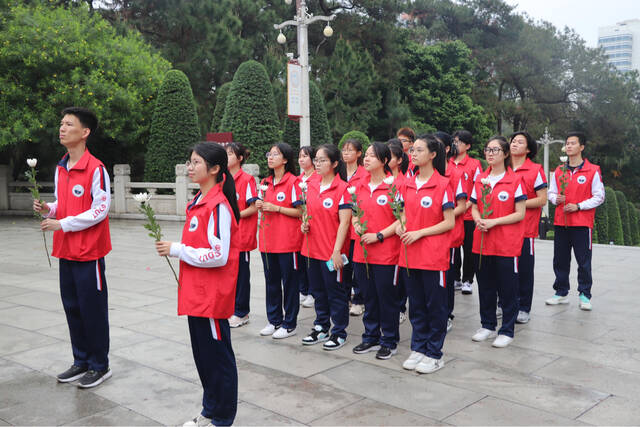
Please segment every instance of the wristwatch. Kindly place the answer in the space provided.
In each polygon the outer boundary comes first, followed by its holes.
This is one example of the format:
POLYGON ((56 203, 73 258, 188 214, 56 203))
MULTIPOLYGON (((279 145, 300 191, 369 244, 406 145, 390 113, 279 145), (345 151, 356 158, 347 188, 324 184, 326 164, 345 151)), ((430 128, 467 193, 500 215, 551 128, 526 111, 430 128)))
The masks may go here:
POLYGON ((579 203, 577 203, 576 206, 577 206, 577 210, 580 211, 581 209, 579 203))
POLYGON ((376 236, 379 241, 379 242, 383 242, 384 241, 384 237, 382 233, 381 232, 377 232, 379 233, 376 233, 376 236))

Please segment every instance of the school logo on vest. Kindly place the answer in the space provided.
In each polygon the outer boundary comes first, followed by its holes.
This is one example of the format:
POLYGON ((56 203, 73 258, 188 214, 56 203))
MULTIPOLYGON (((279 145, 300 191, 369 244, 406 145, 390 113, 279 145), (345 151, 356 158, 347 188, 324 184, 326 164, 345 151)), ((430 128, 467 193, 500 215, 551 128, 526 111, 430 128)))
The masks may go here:
POLYGON ((84 193, 84 189, 82 185, 78 184, 72 188, 72 194, 76 197, 81 197, 84 193))
POLYGON ((582 175, 581 175, 577 178, 577 182, 580 184, 582 184, 586 183, 587 179, 586 176, 582 175))
POLYGON ((386 195, 379 195, 376 201, 378 205, 382 206, 386 205, 388 200, 386 195))
POLYGON ((279 202, 283 202, 285 200, 285 196, 286 197, 284 192, 279 192, 278 194, 277 192, 276 200, 279 202))
POLYGON ((189 231, 191 232, 195 231, 198 227, 198 218, 194 216, 191 220, 189 224, 189 231))
POLYGON ((507 191, 501 191, 498 195, 498 199, 503 202, 507 201, 509 197, 509 195, 507 191))
POLYGON ((420 203, 423 208, 427 208, 431 207, 432 203, 432 201, 431 197, 427 196, 426 196, 421 199, 420 203))
POLYGON ((327 198, 323 200, 323 204, 322 202, 324 208, 328 209, 332 207, 334 202, 333 201, 331 198, 327 198))

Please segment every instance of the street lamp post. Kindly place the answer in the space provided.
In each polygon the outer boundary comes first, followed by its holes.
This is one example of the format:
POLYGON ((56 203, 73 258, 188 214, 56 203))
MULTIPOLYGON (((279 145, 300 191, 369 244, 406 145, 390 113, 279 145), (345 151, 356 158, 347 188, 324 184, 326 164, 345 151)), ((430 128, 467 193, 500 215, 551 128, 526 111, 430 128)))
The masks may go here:
MULTIPOLYGON (((296 5, 297 13, 293 20, 289 20, 279 24, 274 24, 274 28, 280 32, 277 38, 278 43, 282 44, 286 43, 286 38, 281 30, 288 26, 297 26, 298 61, 302 69, 301 94, 302 102, 302 115, 299 120, 300 128, 300 146, 307 146, 311 144, 310 123, 309 93, 309 76, 308 53, 308 34, 307 29, 308 25, 318 21, 326 21, 327 23, 323 33, 326 37, 330 37, 334 33, 329 24, 337 15, 325 16, 314 16, 308 13, 305 0, 296 0, 296 5)), ((284 0, 287 4, 291 4, 291 0, 284 0)))
MULTIPOLYGON (((544 146, 544 168, 545 174, 547 178, 547 181, 550 181, 551 179, 549 168, 549 145, 556 143, 563 143, 566 141, 560 140, 552 140, 549 134, 548 127, 545 127, 545 131, 542 138, 537 142, 544 146)), ((543 209, 546 217, 548 218, 549 214, 548 209, 548 200, 543 209)))

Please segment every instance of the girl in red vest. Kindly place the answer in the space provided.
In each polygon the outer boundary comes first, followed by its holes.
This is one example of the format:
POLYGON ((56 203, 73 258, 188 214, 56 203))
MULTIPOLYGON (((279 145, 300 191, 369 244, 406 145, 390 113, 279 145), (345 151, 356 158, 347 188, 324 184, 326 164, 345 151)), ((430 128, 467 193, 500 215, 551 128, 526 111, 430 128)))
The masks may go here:
POLYGON ((257 230, 257 208, 254 203, 258 200, 256 180, 253 176, 243 171, 242 166, 251 153, 240 143, 232 142, 226 146, 228 161, 228 168, 234 179, 236 190, 236 196, 240 214, 238 238, 238 244, 240 252, 239 270, 236 290, 234 314, 229 319, 230 328, 240 327, 249 322, 250 280, 250 251, 254 250, 257 246, 256 234, 257 230))
POLYGON ((476 226, 473 242, 473 253, 481 255, 477 270, 481 322, 482 326, 472 337, 472 341, 482 341, 496 336, 495 330, 497 323, 496 311, 497 297, 499 297, 503 314, 501 327, 492 345, 496 347, 507 347, 513 339, 515 322, 517 314, 518 270, 518 258, 521 252, 525 229, 523 220, 525 216, 527 198, 520 176, 514 173, 510 166, 510 157, 509 144, 503 136, 497 136, 490 139, 485 148, 485 156, 489 166, 475 181, 471 196, 472 213, 476 226), (486 194, 483 201, 483 190, 486 194))
POLYGON ((269 323, 260 331, 260 335, 265 336, 271 335, 276 340, 296 335, 297 317, 299 310, 299 264, 298 254, 301 245, 302 235, 299 230, 301 211, 299 180, 296 173, 295 154, 292 148, 286 143, 279 143, 271 147, 267 154, 269 174, 261 183, 262 199, 255 204, 262 213, 259 235, 259 248, 263 261, 266 286, 266 310, 269 323))
POLYGON ((302 245, 302 254, 309 259, 309 285, 315 300, 316 317, 312 331, 302 341, 302 345, 313 345, 323 341, 324 350, 335 350, 345 345, 347 334, 346 330, 349 319, 349 289, 343 281, 344 266, 342 256, 346 253, 351 215, 350 197, 347 191, 344 168, 338 148, 333 145, 324 145, 318 148, 314 162, 321 180, 309 182, 307 189, 307 212, 312 218, 306 223, 301 224, 301 231, 307 234, 309 245, 302 245), (329 330, 333 321, 333 330, 329 330))
POLYGON ((187 315, 194 359, 204 391, 202 412, 184 425, 231 425, 235 418, 237 406, 237 370, 231 339, 228 319, 234 311, 234 298, 239 264, 238 231, 237 222, 240 218, 233 177, 227 166, 227 155, 224 148, 216 143, 198 143, 193 149, 187 163, 189 178, 200 186, 200 190, 188 205, 186 211, 186 220, 180 242, 159 241, 155 244, 159 255, 176 257, 180 259, 178 298, 178 315, 187 315))
POLYGON ((409 318, 412 324, 411 355, 403 364, 403 368, 421 373, 431 373, 443 368, 442 347, 445 339, 448 314, 445 271, 449 268, 450 231, 455 225, 453 196, 448 179, 445 175, 445 150, 443 144, 431 135, 421 135, 416 140, 411 150, 413 164, 417 167, 415 176, 407 179, 400 190, 404 206, 403 219, 405 226, 398 224, 396 231, 400 236, 402 244, 398 261, 406 280, 409 299, 409 318))
MULTIPOLYGON (((302 146, 299 152, 298 162, 301 172, 299 177, 301 183, 307 183, 321 180, 320 175, 316 173, 313 159, 315 158, 316 148, 312 146, 302 146)), ((300 290, 300 304, 306 308, 310 308, 314 306, 314 299, 309 290, 309 286, 307 270, 307 261, 303 259, 299 264, 300 270, 299 278, 300 290)), ((302 242, 303 246, 305 243, 304 238, 302 242)))
MULTIPOLYGON (((362 149, 362 143, 356 139, 348 139, 343 144, 341 148, 342 154, 342 158, 346 166, 346 180, 350 186, 356 186, 359 181, 368 175, 367 171, 363 168, 362 149)), ((350 314, 354 316, 358 316, 362 314, 364 310, 364 301, 357 281, 353 274, 353 254, 355 242, 359 237, 351 226, 349 245, 349 249, 348 258, 350 263, 345 266, 344 275, 348 287, 351 291, 351 303, 350 314)))
MULTIPOLYGON (((362 342, 353 349, 354 353, 361 354, 377 350, 376 358, 386 360, 396 353, 399 340, 399 297, 396 278, 398 273, 397 261, 400 244, 399 237, 395 234, 396 220, 389 202, 393 200, 389 194, 393 183, 393 177, 387 175, 390 171, 388 164, 391 159, 391 153, 388 146, 381 142, 374 142, 365 152, 364 167, 370 175, 355 186, 355 193, 358 204, 364 213, 361 221, 367 224, 366 231, 360 237, 354 248, 354 274, 364 298, 365 306, 363 321, 365 329, 362 335, 362 342), (368 252, 365 259, 364 248, 368 252)), ((352 224, 356 230, 360 231, 358 217, 352 216, 352 224)))
POLYGON ((534 240, 538 235, 539 225, 542 207, 547 203, 547 181, 542 165, 535 163, 530 159, 535 158, 537 151, 537 143, 527 132, 521 131, 513 134, 510 139, 510 148, 512 167, 515 173, 521 177, 524 185, 524 191, 527 196, 525 219, 525 233, 518 266, 519 273, 518 304, 518 311, 516 322, 523 324, 529 321, 533 295, 534 279, 534 265, 535 261, 534 250, 534 240))

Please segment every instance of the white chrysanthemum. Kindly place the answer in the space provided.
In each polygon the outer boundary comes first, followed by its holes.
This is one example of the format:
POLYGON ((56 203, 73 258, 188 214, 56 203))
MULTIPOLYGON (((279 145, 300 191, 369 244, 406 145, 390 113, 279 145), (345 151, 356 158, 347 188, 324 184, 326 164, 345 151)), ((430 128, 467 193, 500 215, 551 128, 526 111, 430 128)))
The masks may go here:
POLYGON ((300 189, 304 191, 307 189, 307 183, 305 182, 300 182, 299 185, 300 189))
POLYGON ((480 180, 483 185, 490 185, 490 179, 488 178, 483 178, 480 180))
POLYGON ((386 184, 389 185, 393 184, 394 180, 394 176, 392 175, 391 175, 387 177, 382 181, 386 184))
POLYGON ((268 190, 268 185, 261 185, 260 188, 261 192, 262 190, 263 192, 268 190))
POLYGON ((37 158, 30 158, 26 160, 29 167, 34 168, 36 167, 37 163, 37 158))
POLYGON ((566 156, 560 156, 559 158, 561 162, 565 163, 566 161, 567 163, 568 157, 566 156))
POLYGON ((355 194, 356 190, 357 189, 353 186, 351 186, 347 188, 348 193, 352 195, 355 194))
POLYGON ((151 194, 144 192, 146 193, 138 193, 133 196, 134 200, 139 203, 144 203, 148 202, 151 198, 152 197, 151 194))
POLYGON ((566 153, 566 146, 563 145, 561 148, 561 151, 564 153, 566 153))

